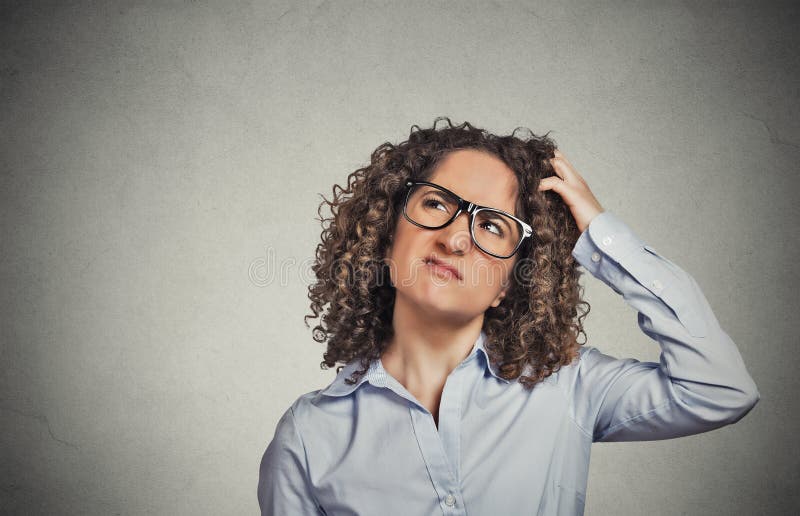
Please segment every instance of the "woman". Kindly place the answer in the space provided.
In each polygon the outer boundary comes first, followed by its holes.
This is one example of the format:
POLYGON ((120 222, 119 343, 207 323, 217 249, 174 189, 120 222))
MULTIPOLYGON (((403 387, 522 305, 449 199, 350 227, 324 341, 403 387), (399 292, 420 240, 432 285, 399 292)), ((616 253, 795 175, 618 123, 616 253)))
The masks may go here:
POLYGON ((414 126, 407 142, 381 145, 373 154, 369 165, 354 172, 329 204, 333 215, 323 232, 314 269, 319 281, 309 289, 313 317, 324 313, 314 339, 328 344, 322 367, 346 364, 328 387, 301 395, 282 416, 261 461, 258 496, 262 514, 456 515, 583 514, 591 444, 595 442, 668 439, 708 431, 740 420, 760 398, 735 345, 722 329, 694 278, 643 242, 626 224, 602 207, 580 175, 547 136, 497 136, 467 124, 437 128, 438 118, 430 130, 414 126), (660 363, 615 358, 577 342, 589 305, 581 299, 579 264, 610 287, 638 312, 638 326, 662 347, 660 363))

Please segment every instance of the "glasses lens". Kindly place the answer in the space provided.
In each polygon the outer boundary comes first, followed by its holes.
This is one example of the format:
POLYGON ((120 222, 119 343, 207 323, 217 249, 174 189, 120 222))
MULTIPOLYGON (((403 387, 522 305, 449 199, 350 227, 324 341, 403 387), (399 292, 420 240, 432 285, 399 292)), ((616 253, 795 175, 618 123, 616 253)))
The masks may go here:
MULTIPOLYGON (((522 228, 517 221, 499 212, 486 209, 482 209, 475 213, 474 228, 474 237, 478 245, 490 253, 502 257, 510 256, 521 240, 522 228)), ((458 208, 457 199, 448 193, 429 185, 413 185, 409 194, 405 212, 411 220, 418 224, 431 228, 438 228, 450 220, 458 208)))
POLYGON ((509 256, 521 241, 522 229, 518 222, 511 218, 499 212, 483 209, 475 213, 474 228, 474 236, 477 243, 484 249, 493 254, 503 257, 509 256))
POLYGON ((458 208, 457 200, 446 192, 437 188, 427 185, 414 185, 409 193, 406 209, 406 214, 415 222, 426 227, 435 228, 444 224, 451 218, 458 208))

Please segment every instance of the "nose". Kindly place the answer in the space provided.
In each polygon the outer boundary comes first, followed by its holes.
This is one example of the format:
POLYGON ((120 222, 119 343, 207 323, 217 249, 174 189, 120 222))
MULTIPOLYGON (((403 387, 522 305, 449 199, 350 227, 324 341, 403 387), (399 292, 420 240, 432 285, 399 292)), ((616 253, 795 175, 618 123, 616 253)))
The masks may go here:
POLYGON ((462 255, 469 251, 472 245, 472 241, 469 229, 469 213, 462 212, 447 226, 439 230, 437 237, 438 243, 449 253, 462 255))

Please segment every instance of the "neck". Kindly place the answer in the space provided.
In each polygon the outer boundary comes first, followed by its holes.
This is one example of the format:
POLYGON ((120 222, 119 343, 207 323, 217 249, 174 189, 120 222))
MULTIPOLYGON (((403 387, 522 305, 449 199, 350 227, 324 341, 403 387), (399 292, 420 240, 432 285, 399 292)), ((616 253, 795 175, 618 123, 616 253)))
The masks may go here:
POLYGON ((395 301, 392 321, 394 333, 381 357, 383 368, 412 393, 427 389, 442 387, 447 377, 471 352, 480 334, 484 318, 483 313, 472 319, 451 319, 429 311, 423 313, 413 309, 414 305, 404 302, 402 297, 398 296, 395 301))

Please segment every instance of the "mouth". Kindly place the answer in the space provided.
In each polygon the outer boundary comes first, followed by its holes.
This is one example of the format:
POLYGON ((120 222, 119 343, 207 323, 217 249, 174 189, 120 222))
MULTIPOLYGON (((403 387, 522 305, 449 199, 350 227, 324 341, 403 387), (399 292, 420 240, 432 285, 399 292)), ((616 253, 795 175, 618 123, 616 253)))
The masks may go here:
POLYGON ((437 271, 447 273, 459 280, 462 278, 461 275, 455 267, 444 262, 440 260, 434 256, 430 256, 425 260, 425 264, 433 267, 437 271))

